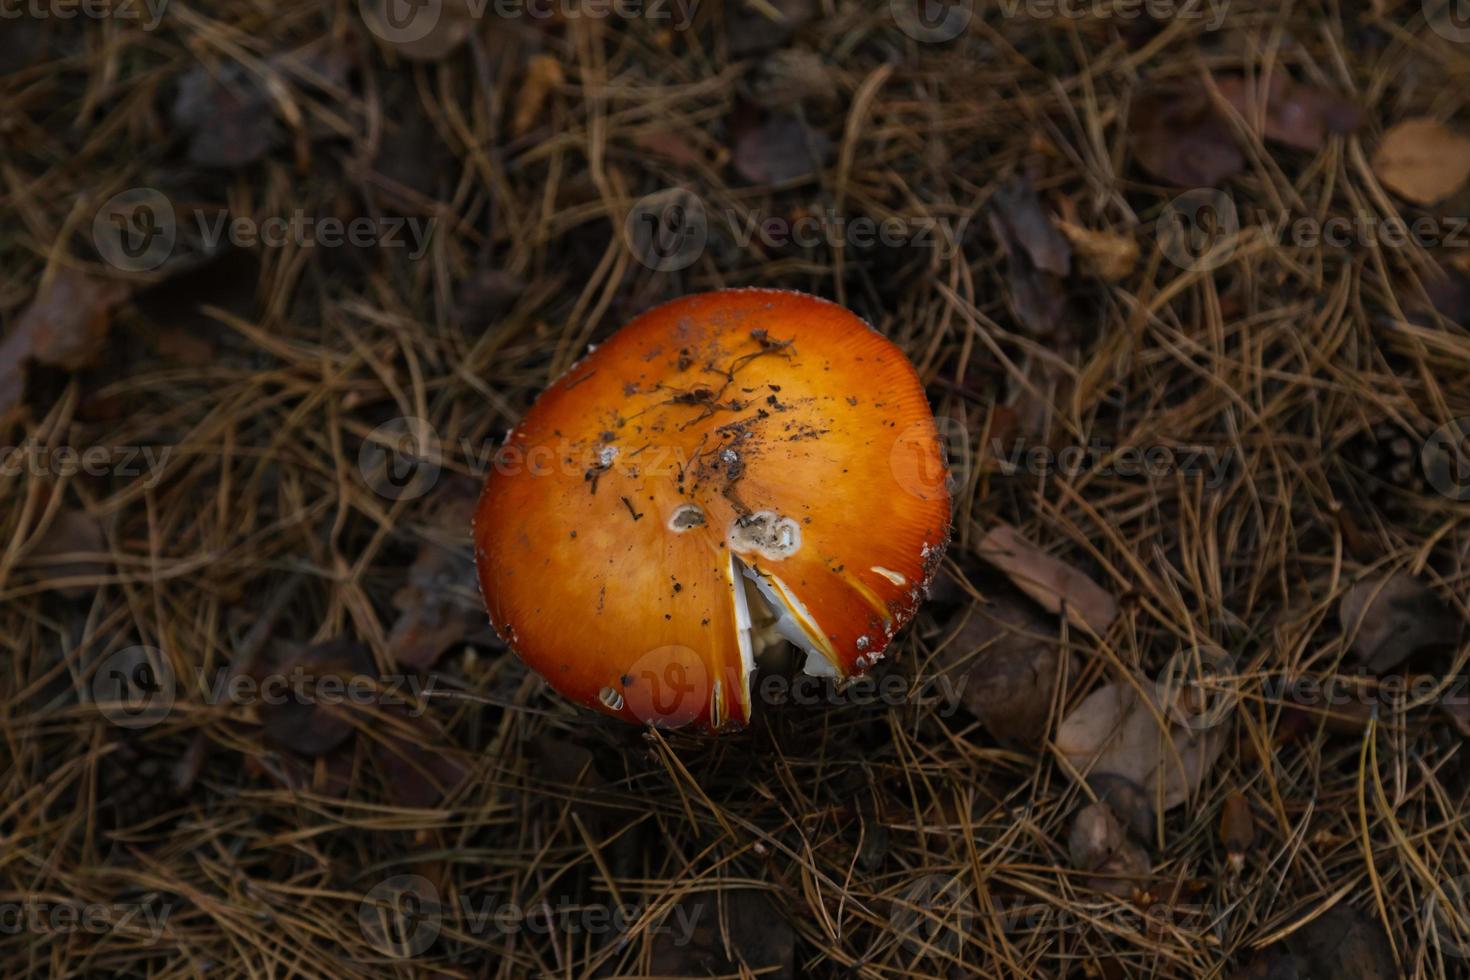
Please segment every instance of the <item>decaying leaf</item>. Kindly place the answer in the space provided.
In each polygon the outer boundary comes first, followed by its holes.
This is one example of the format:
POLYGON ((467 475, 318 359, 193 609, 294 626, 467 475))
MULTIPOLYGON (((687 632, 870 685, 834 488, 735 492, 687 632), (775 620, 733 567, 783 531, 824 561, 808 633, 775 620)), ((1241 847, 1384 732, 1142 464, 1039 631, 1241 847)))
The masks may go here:
POLYGON ((1120 897, 1129 897, 1137 886, 1137 880, 1150 872, 1151 864, 1147 852, 1136 842, 1130 839, 1107 803, 1097 802, 1083 807, 1075 817, 1069 836, 1069 856, 1076 869, 1097 873, 1086 880, 1087 887, 1120 897))
POLYGON ((355 677, 376 678, 378 673, 368 648, 354 640, 338 639, 312 645, 279 648, 252 671, 262 690, 284 692, 285 696, 261 697, 258 710, 264 737, 275 746, 309 756, 322 756, 346 741, 364 719, 356 716, 359 709, 339 693, 355 677))
POLYGON ((1353 657, 1376 674, 1391 669, 1419 650, 1429 647, 1453 643, 1458 635, 1460 624, 1457 617, 1444 606, 1432 590, 1406 573, 1398 573, 1366 579, 1356 584, 1344 595, 1339 608, 1339 622, 1350 640, 1353 657))
POLYGON ((472 490, 466 494, 457 484, 447 484, 433 511, 432 524, 445 529, 443 540, 425 539, 408 571, 407 583, 393 596, 394 606, 401 611, 388 636, 388 646, 399 665, 420 670, 427 669, 451 646, 486 626, 486 619, 474 585, 474 557, 468 541, 452 546, 458 528, 469 527, 478 495, 472 490))
POLYGON ((1069 274, 1071 266, 1071 249, 1066 238, 1058 230, 1043 207, 1029 180, 1021 179, 1010 182, 995 193, 992 217, 997 227, 997 236, 1005 243, 1020 246, 1035 267, 1060 277, 1069 274))
POLYGON ((1139 98, 1129 111, 1130 143, 1141 167, 1159 180, 1181 187, 1196 188, 1213 186, 1244 169, 1244 158, 1226 122, 1216 110, 1207 92, 1200 86, 1177 93, 1153 93, 1139 98))
POLYGON ((752 98, 757 104, 770 109, 787 109, 803 103, 826 105, 837 99, 837 89, 831 73, 818 54, 806 48, 787 48, 771 53, 758 66, 751 81, 752 98))
POLYGON ((64 267, 57 271, 0 344, 0 414, 20 402, 24 392, 27 361, 32 360, 76 371, 91 364, 102 351, 112 320, 113 310, 130 296, 130 289, 123 283, 93 278, 77 270, 64 267))
POLYGON ((1070 243, 1084 266, 1089 272, 1106 282, 1115 282, 1126 278, 1134 268, 1140 253, 1139 246, 1134 238, 1106 231, 1096 231, 1068 221, 1059 219, 1055 224, 1070 243))
POLYGON ((1217 79, 1216 83, 1222 96, 1260 136, 1301 149, 1314 151, 1322 148, 1328 133, 1349 133, 1359 125, 1361 113, 1352 102, 1312 85, 1296 82, 1283 72, 1274 72, 1264 90, 1259 79, 1234 76, 1217 79))
POLYGON ((549 96, 566 84, 565 75, 559 60, 551 55, 540 54, 531 57, 527 66, 523 83, 518 95, 510 133, 517 137, 527 134, 541 117, 549 96))
POLYGON ((676 130, 668 129, 653 129, 640 132, 632 137, 633 143, 642 149, 655 154, 683 167, 694 167, 705 163, 705 157, 687 135, 676 130))
POLYGON ((811 176, 820 170, 830 150, 831 142, 825 133, 811 128, 798 117, 781 114, 772 116, 763 123, 745 130, 737 137, 733 150, 733 165, 741 176, 752 183, 777 185, 811 176))
POLYGON ((1427 118, 1405 120, 1386 132, 1371 161, 1374 172, 1386 187, 1408 200, 1421 204, 1433 204, 1451 195, 1470 177, 1470 138, 1443 124, 1427 118))
POLYGON ((433 807, 458 788, 470 771, 468 763, 460 753, 447 748, 448 740, 444 732, 425 716, 413 717, 407 708, 388 706, 381 713, 392 718, 392 723, 383 725, 374 734, 369 753, 375 762, 390 797, 400 805, 421 808, 433 807))
POLYGON ((1110 773, 1126 777, 1145 789, 1151 799, 1161 799, 1165 811, 1184 802, 1199 786, 1224 747, 1225 733, 1221 726, 1199 731, 1184 728, 1170 721, 1172 712, 1161 702, 1165 693, 1156 684, 1145 681, 1143 686, 1146 697, 1140 697, 1137 688, 1127 683, 1111 683, 1093 692, 1062 721, 1055 738, 1056 749, 1079 774, 1110 773))
POLYGON ((188 156, 191 161, 202 166, 221 167, 241 167, 260 160, 270 151, 278 136, 271 101, 257 79, 239 64, 228 62, 217 66, 198 65, 182 78, 172 112, 173 122, 189 134, 188 156))
POLYGON ((1394 980, 1405 975, 1396 965, 1386 932, 1378 921, 1348 906, 1340 904, 1324 912, 1286 937, 1284 944, 1295 960, 1298 976, 1334 980, 1394 980))
POLYGON ((1085 626, 1099 634, 1104 634, 1117 616, 1118 608, 1115 598, 1081 571, 1046 553, 1028 541, 1014 527, 997 523, 976 546, 978 555, 1002 571, 1024 592, 1053 614, 1065 614, 1074 625, 1085 626))
POLYGON ((1134 839, 1143 842, 1151 841, 1155 827, 1153 801, 1142 787, 1126 777, 1113 773, 1102 772, 1089 775, 1086 780, 1087 785, 1100 802, 1106 803, 1134 839))
POLYGON ((1045 738, 1056 688, 1063 675, 1076 676, 1078 669, 1075 657, 1062 651, 1055 626, 1018 602, 1000 600, 974 608, 954 641, 956 655, 964 658, 976 650, 963 691, 963 703, 999 742, 1037 748, 1045 738))

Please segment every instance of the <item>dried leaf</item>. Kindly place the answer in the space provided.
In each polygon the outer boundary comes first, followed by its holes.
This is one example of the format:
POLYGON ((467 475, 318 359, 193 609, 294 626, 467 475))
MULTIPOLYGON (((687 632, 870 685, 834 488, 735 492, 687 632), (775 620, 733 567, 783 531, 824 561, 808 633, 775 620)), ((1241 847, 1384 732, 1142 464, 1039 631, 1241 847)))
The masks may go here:
POLYGON ((1470 138, 1442 124, 1425 117, 1399 123, 1387 132, 1372 158, 1372 169, 1384 185, 1406 199, 1419 204, 1434 204, 1458 190, 1470 175, 1470 138))
POLYGON ((1228 124, 1215 109, 1207 93, 1195 87, 1183 93, 1156 93, 1142 97, 1135 102, 1129 113, 1131 146, 1140 166, 1158 179, 1176 186, 1194 188, 1213 186, 1244 169, 1244 158, 1232 135, 1228 124))
MULTIPOLYGON (((397 662, 406 667, 421 670, 428 668, 450 647, 485 627, 486 619, 478 594, 474 589, 474 557, 468 542, 452 546, 430 538, 424 541, 415 560, 409 569, 407 583, 393 596, 393 603, 401 612, 388 636, 388 646, 397 662)), ((477 495, 452 492, 442 496, 433 523, 448 529, 445 536, 451 541, 455 540, 454 531, 470 526, 477 495)))
POLYGON ((655 129, 641 132, 631 138, 633 143, 640 148, 655 154, 683 167, 695 167, 705 163, 705 158, 682 132, 668 129, 655 129))
POLYGON ((1065 614, 1074 625, 1085 626, 1099 634, 1104 634, 1117 616, 1118 608, 1115 598, 1078 569, 1044 552, 1028 541, 1014 528, 1005 524, 996 524, 976 547, 979 556, 1001 570, 1024 592, 1054 614, 1065 614))
POLYGON ((1379 922, 1346 905, 1337 905, 1288 935, 1283 943, 1294 956, 1299 976, 1335 980, 1395 980, 1403 975, 1395 962, 1386 933, 1379 922))
POLYGON ((1183 802, 1196 790, 1224 747, 1224 732, 1219 726, 1199 732, 1172 723, 1170 710, 1162 703, 1162 686, 1144 682, 1146 698, 1140 698, 1134 685, 1123 683, 1109 684, 1092 693, 1064 719, 1055 737, 1055 747, 1080 774, 1111 773, 1128 778, 1145 789, 1151 799, 1161 799, 1165 811, 1183 802))
POLYGON ((1138 243, 1130 236, 1125 236, 1106 231, 1094 231, 1083 226, 1059 219, 1056 225, 1072 246, 1085 268, 1094 275, 1106 282, 1115 282, 1126 278, 1134 268, 1140 253, 1138 243))
POLYGON ((19 404, 24 392, 27 362, 31 359, 70 370, 78 370, 91 364, 102 351, 112 320, 112 310, 129 297, 130 291, 126 285, 115 281, 94 279, 79 271, 63 267, 54 274, 49 283, 21 316, 13 329, 0 344, 0 414, 19 404))
POLYGON ((959 656, 965 656, 980 647, 963 690, 963 703, 999 742, 1037 748, 1045 738, 1056 686, 1060 679, 1065 658, 1067 676, 1075 676, 1078 669, 1075 658, 1061 650, 1055 627, 1017 602, 997 601, 984 608, 976 606, 952 645, 959 656))
POLYGON ((370 751, 391 798, 400 805, 418 808, 433 807, 458 788, 471 769, 460 753, 449 750, 446 735, 425 716, 412 717, 407 710, 397 706, 388 706, 383 713, 394 717, 392 725, 382 725, 371 744, 370 751), (406 728, 411 734, 402 733, 406 728))
POLYGON ((1406 573, 1399 572, 1362 581, 1353 586, 1342 598, 1339 608, 1339 622, 1350 640, 1352 652, 1357 660, 1376 674, 1396 666, 1420 649, 1454 643, 1459 631, 1459 621, 1441 602, 1432 590, 1406 573))
POLYGON ((776 51, 765 58, 757 68, 750 83, 753 100, 759 105, 771 109, 787 109, 803 103, 826 105, 837 100, 837 88, 830 71, 819 55, 805 48, 793 48, 776 51))
POLYGON ((216 67, 199 64, 182 78, 172 113, 173 122, 189 134, 188 158, 197 165, 214 167, 242 167, 266 157, 278 136, 271 102, 257 80, 240 65, 230 62, 216 67))
POLYGON ((1352 102, 1311 85, 1297 83, 1283 72, 1272 73, 1265 92, 1264 125, 1257 129, 1262 113, 1260 79, 1235 76, 1218 79, 1216 83, 1222 95, 1253 129, 1266 138, 1301 149, 1315 151, 1322 147, 1329 133, 1347 133, 1359 126, 1361 113, 1352 102))
POLYGON ((994 216, 1000 226, 999 236, 1006 245, 1016 244, 1022 249, 1035 267, 1058 276, 1066 276, 1070 272, 1071 249, 1065 237, 1059 232, 1042 206, 1034 189, 1027 179, 1014 180, 996 192, 994 216))
POLYGON ((1079 870, 1092 871, 1102 867, 1122 847, 1126 840, 1125 831, 1107 803, 1097 802, 1084 807, 1075 815, 1068 839, 1068 853, 1073 867, 1079 870))
POLYGON ((556 57, 542 54, 530 57, 522 86, 519 91, 510 133, 517 138, 529 132, 541 116, 549 96, 565 85, 566 79, 562 66, 556 57))
POLYGON ((773 115, 762 124, 745 130, 738 136, 733 149, 733 164, 739 174, 751 183, 777 185, 809 177, 820 170, 830 150, 831 142, 823 132, 812 129, 798 117, 787 115, 773 115))
POLYGON ((1100 802, 1106 803, 1128 831, 1137 841, 1146 842, 1152 839, 1155 826, 1155 818, 1152 800, 1141 786, 1126 777, 1113 773, 1095 773, 1087 776, 1086 783, 1100 802))
POLYGON ((289 692, 283 697, 261 698, 258 711, 265 739, 276 747, 311 756, 323 755, 345 742, 363 720, 354 716, 362 707, 344 702, 344 698, 319 695, 319 682, 328 676, 344 685, 359 676, 377 678, 377 671, 368 648, 357 642, 340 638, 309 646, 279 648, 273 657, 255 666, 252 672, 264 692, 267 680, 289 692))

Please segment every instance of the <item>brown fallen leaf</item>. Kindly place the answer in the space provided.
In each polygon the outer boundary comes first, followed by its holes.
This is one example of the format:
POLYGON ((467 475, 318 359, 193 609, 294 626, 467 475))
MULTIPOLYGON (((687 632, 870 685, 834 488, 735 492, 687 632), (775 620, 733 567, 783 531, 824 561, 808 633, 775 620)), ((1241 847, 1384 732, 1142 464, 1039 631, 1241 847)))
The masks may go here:
POLYGON ((1036 748, 1045 740, 1056 688, 1065 667, 1066 676, 1076 677, 1079 668, 1075 657, 1062 651, 1055 627, 1018 602, 999 599, 983 607, 977 605, 953 642, 956 656, 964 657, 979 649, 972 660, 962 695, 963 704, 1000 743, 1036 748))
POLYGON ((1462 186, 1470 175, 1470 137, 1426 117, 1403 121, 1386 132, 1372 159, 1373 171, 1384 185, 1407 200, 1424 205, 1434 204, 1449 196, 1462 186))
POLYGON ((400 805, 418 808, 433 807, 457 789, 470 772, 469 764, 462 754, 450 748, 446 734, 427 716, 412 717, 407 709, 397 706, 386 706, 381 713, 392 717, 392 724, 380 722, 369 748, 369 755, 374 761, 390 797, 400 805))
POLYGON ((757 126, 742 131, 735 141, 732 159, 736 171, 745 179, 755 184, 778 185, 809 177, 818 172, 830 152, 831 142, 825 133, 811 128, 798 117, 778 113, 757 126))
POLYGON ((1385 576, 1376 576, 1357 583, 1344 594, 1339 607, 1339 621, 1350 642, 1354 658, 1376 674, 1391 669, 1419 650, 1429 647, 1455 643, 1461 625, 1457 616, 1447 609, 1432 590, 1406 573, 1400 572, 1385 576))
POLYGON ((1229 866, 1234 873, 1239 874, 1243 868, 1246 855, 1254 843, 1256 831, 1248 800, 1239 792, 1228 795, 1221 809, 1220 838, 1226 850, 1229 866))
POLYGON ((632 137, 632 142, 641 149, 648 151, 683 167, 695 167, 705 163, 705 157, 685 134, 679 131, 670 129, 653 129, 640 132, 632 137))
POLYGON ((1378 921, 1346 905, 1336 905, 1289 934, 1283 942, 1295 961, 1298 977, 1332 980, 1396 980, 1404 975, 1397 965, 1386 933, 1378 921))
POLYGON ((1119 897, 1129 897, 1137 886, 1137 880, 1150 872, 1151 864, 1147 852, 1137 843, 1129 838, 1108 804, 1102 801, 1083 806, 1074 819, 1068 840, 1069 856, 1075 869, 1097 873, 1086 880, 1087 887, 1119 897))
POLYGON ((1071 267, 1071 249, 1066 238, 1055 226, 1045 210, 1029 180, 1021 177, 996 190, 991 218, 1002 244, 1020 246, 1035 267, 1060 277, 1068 275, 1071 267))
POLYGON ((0 415, 20 403, 24 393, 27 361, 33 360, 70 370, 78 370, 91 364, 102 351, 112 320, 113 309, 130 297, 130 289, 123 283, 93 278, 77 270, 64 267, 57 271, 0 344, 0 415))
POLYGON ((1126 777, 1113 773, 1095 773, 1087 776, 1086 783, 1098 800, 1107 804, 1135 840, 1145 843, 1153 838, 1155 826, 1153 801, 1142 787, 1126 777))
POLYGON ((521 89, 518 93, 515 110, 511 125, 511 134, 516 137, 522 136, 529 132, 542 114, 549 97, 566 84, 565 74, 559 60, 552 55, 538 54, 529 59, 521 89))
POLYGON ((1145 699, 1131 683, 1112 683, 1093 692, 1063 720, 1053 741, 1057 750, 1081 776, 1107 772, 1125 777, 1144 788, 1151 800, 1160 799, 1165 810, 1181 804, 1196 791, 1225 746, 1224 730, 1220 725, 1200 732, 1171 723, 1171 712, 1162 702, 1163 692, 1155 683, 1144 681, 1145 699))
MULTIPOLYGON (((400 611, 386 642, 398 664, 418 670, 428 669, 448 648, 486 627, 487 620, 474 585, 474 557, 468 542, 456 547, 432 538, 426 538, 408 571, 407 582, 394 595, 393 604, 400 611)), ((458 484, 447 484, 438 496, 431 523, 446 530, 445 539, 455 541, 457 530, 470 526, 478 494, 475 488, 466 493, 458 484)))
POLYGON ((1221 117, 1203 88, 1196 86, 1181 92, 1147 94, 1137 99, 1129 111, 1130 145, 1141 167, 1159 180, 1181 187, 1196 188, 1214 186, 1225 178, 1241 172, 1244 166, 1244 157, 1234 139, 1227 122, 1221 117))
POLYGON ((309 756, 322 756, 344 743, 365 720, 361 707, 338 695, 353 678, 366 677, 376 682, 378 672, 366 645, 341 638, 307 646, 280 646, 254 666, 251 672, 263 692, 257 708, 264 738, 276 747, 309 756), (321 682, 328 677, 337 688, 329 694, 322 691, 321 682))
POLYGON ((829 105, 837 100, 837 87, 830 70, 817 53, 805 48, 788 48, 771 53, 757 66, 750 83, 752 98, 757 104, 769 109, 789 109, 803 103, 829 105))
POLYGON ((997 523, 976 546, 979 556, 1005 573, 1015 585, 1050 612, 1065 615, 1074 625, 1086 627, 1102 635, 1117 617, 1118 607, 1115 598, 1086 575, 1072 566, 1046 553, 1028 541, 1014 527, 997 523))
MULTIPOLYGON (((93 516, 77 508, 67 508, 60 511, 44 534, 31 545, 27 555, 28 561, 42 566, 46 580, 103 575, 107 569, 107 563, 83 556, 93 556, 107 552, 105 535, 101 523, 93 516)), ((94 587, 85 585, 74 585, 57 589, 61 594, 70 598, 76 598, 93 593, 94 587)))
POLYGON ((238 63, 229 62, 216 66, 199 64, 182 77, 171 118, 189 137, 188 157, 194 164, 210 167, 242 167, 264 158, 279 138, 272 103, 259 81, 238 63))
POLYGON ((1139 246, 1134 238, 1105 231, 1096 231, 1058 218, 1056 225, 1072 246, 1085 268, 1094 275, 1106 282, 1115 282, 1126 278, 1134 269, 1140 253, 1139 246))
POLYGON ((1301 149, 1315 151, 1323 146, 1329 133, 1345 134, 1356 128, 1361 120, 1360 110, 1351 101, 1314 86, 1297 82, 1279 70, 1272 74, 1263 94, 1260 79, 1233 76, 1216 79, 1216 83, 1222 96, 1259 136, 1301 149))

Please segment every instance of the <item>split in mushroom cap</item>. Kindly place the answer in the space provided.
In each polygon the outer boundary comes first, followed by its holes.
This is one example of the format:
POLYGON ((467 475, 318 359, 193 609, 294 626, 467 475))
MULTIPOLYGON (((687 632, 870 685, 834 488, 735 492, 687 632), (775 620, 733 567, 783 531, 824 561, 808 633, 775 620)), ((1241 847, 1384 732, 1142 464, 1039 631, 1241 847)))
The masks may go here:
POLYGON ((934 419, 914 370, 899 348, 840 306, 801 293, 744 288, 696 295, 666 304, 635 319, 551 385, 507 438, 484 489, 476 517, 476 555, 481 587, 494 625, 515 651, 567 698, 631 721, 717 730, 742 726, 749 719, 753 636, 764 624, 808 650, 808 672, 859 674, 881 658, 892 636, 912 615, 940 559, 949 531, 950 503, 934 419))

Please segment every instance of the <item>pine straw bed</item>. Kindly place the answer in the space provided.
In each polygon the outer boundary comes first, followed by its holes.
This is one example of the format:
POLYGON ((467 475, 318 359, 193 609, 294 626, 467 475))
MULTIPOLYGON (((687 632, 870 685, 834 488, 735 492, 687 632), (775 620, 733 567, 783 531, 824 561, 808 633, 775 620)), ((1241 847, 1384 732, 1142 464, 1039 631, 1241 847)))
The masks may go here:
MULTIPOLYGON (((1280 678, 1353 673, 1335 609, 1350 585, 1369 572, 1409 571, 1464 616, 1470 509, 1424 484, 1416 452, 1431 431, 1470 412, 1470 337, 1454 309, 1435 315, 1437 255, 1416 247, 1308 247, 1248 231, 1218 269, 1181 269, 1161 253, 1153 222, 1178 190, 1152 182, 1129 152, 1129 115, 1147 89, 1273 66, 1357 102, 1362 124, 1311 153, 1266 143, 1235 121, 1245 165, 1223 184, 1251 216, 1421 213, 1383 191, 1366 161, 1387 126, 1410 115, 1463 116, 1468 50, 1426 28, 1418 4, 1233 4, 1221 31, 1190 18, 1152 32, 1101 20, 979 14, 957 42, 920 45, 898 30, 885 5, 830 4, 786 46, 821 54, 834 96, 799 102, 802 125, 831 141, 819 173, 772 190, 731 166, 732 130, 751 127, 753 99, 799 105, 731 48, 753 13, 701 7, 690 32, 638 20, 496 21, 438 61, 409 62, 372 43, 352 3, 241 3, 169 7, 155 32, 108 20, 6 22, 0 40, 0 321, 8 328, 65 269, 124 284, 103 352, 78 369, 32 364, 23 403, 6 415, 5 445, 171 448, 158 470, 61 475, 55 466, 12 466, 3 485, 0 858, 0 957, 6 976, 442 976, 741 975, 1230 976, 1309 922, 1351 907, 1360 963, 1387 954, 1404 976, 1449 976, 1464 968, 1432 898, 1470 870, 1464 737, 1433 707, 1390 700, 1340 719, 1290 705, 1280 678), (469 563, 467 505, 496 441, 551 377, 636 312, 691 290, 754 284, 802 289, 842 301, 908 350, 928 388, 955 462, 956 530, 940 582, 886 669, 903 677, 961 679, 1023 621, 1031 643, 1077 655, 1046 715, 1044 732, 1104 681, 1155 675, 1181 648, 1218 647, 1236 659, 1224 751, 1184 802, 1147 827, 1147 869, 1123 889, 1105 888, 1068 858, 1072 820, 1091 795, 1047 748, 997 739, 965 704, 922 699, 770 708, 748 732, 717 739, 633 729, 569 708, 486 631, 469 563), (374 674, 436 679, 425 713, 382 706, 350 715, 345 733, 182 686, 173 708, 148 727, 114 725, 93 703, 94 679, 120 650, 154 647, 179 677, 244 673, 311 654, 358 659, 374 674), (160 188, 183 213, 419 216, 437 221, 428 250, 241 248, 127 275, 99 260, 90 229, 100 202, 138 185, 160 188), (689 269, 657 273, 636 262, 621 233, 635 198, 680 185, 715 215, 790 217, 802 208, 933 225, 934 239, 868 248, 743 246, 723 229, 689 269), (1005 188, 1027 186, 1077 224, 1139 242, 1140 258, 1113 283, 1076 264, 1065 277, 1037 278, 990 219, 1005 188), (1119 615, 1100 637, 1039 610, 976 552, 997 521, 1089 576, 1119 601, 1119 615), (1025 444, 1196 447, 1228 462, 1223 476, 1009 473, 993 447, 1025 444), (442 446, 442 476, 423 497, 381 495, 359 465, 376 426, 405 415, 429 420, 442 446), (269 83, 265 107, 181 121, 173 102, 198 64, 269 83), (393 879, 432 887, 405 929, 375 930, 370 895, 393 879), (516 124, 535 55, 551 55, 564 78, 516 124), (1238 794, 1251 817, 1236 869, 1219 832, 1222 809, 1238 794), (98 928, 80 926, 57 906, 93 910, 98 928), (236 166, 265 126, 270 149, 236 166), (309 60, 275 57, 328 38, 309 60)), ((1411 664, 1443 678, 1463 669, 1463 640, 1411 664)), ((1429 213, 1465 213, 1463 196, 1429 213)))

